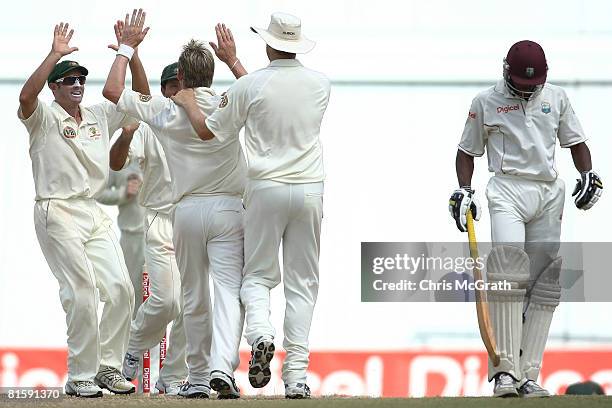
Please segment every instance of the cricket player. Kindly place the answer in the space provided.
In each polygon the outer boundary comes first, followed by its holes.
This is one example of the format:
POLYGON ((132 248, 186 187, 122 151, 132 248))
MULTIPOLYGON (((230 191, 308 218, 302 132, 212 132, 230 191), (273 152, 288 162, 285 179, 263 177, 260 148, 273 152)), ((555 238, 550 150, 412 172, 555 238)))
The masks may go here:
MULTIPOLYGON (((186 356, 188 367, 188 379, 178 394, 188 398, 209 398, 211 386, 218 392, 220 398, 236 398, 240 395, 232 374, 238 365, 238 349, 244 319, 239 297, 243 263, 243 209, 241 199, 246 178, 246 164, 238 138, 238 132, 223 141, 202 141, 194 131, 184 110, 167 98, 141 94, 124 89, 125 73, 130 56, 146 34, 140 19, 144 20, 143 12, 138 11, 138 24, 126 24, 119 53, 113 64, 103 91, 104 97, 118 104, 118 110, 147 123, 164 150, 172 182, 172 201, 175 205, 173 220, 173 239, 177 263, 180 271, 184 302, 183 314, 186 338, 186 356), (212 315, 209 288, 209 270, 215 287, 215 303, 212 315)), ((199 108, 210 114, 221 100, 210 87, 214 72, 214 59, 211 52, 200 42, 190 40, 179 57, 177 78, 182 88, 194 88, 199 108)), ((235 71, 243 68, 235 58, 229 67, 235 71)))
POLYGON ((266 51, 270 64, 265 68, 241 78, 227 91, 215 113, 202 115, 192 100, 186 107, 201 138, 212 143, 227 143, 243 126, 249 163, 248 184, 245 193, 245 262, 241 298, 246 310, 246 337, 253 350, 249 366, 249 381, 254 388, 264 387, 271 379, 270 362, 275 351, 274 338, 275 332, 270 320, 270 290, 282 282, 278 259, 279 245, 283 245, 283 279, 286 302, 283 345, 287 352, 282 371, 286 398, 309 398, 311 389, 305 384, 309 357, 308 336, 318 291, 320 232, 322 218, 324 174, 321 143, 319 139, 320 127, 330 97, 330 81, 322 74, 306 68, 295 58, 296 54, 309 52, 316 44, 301 34, 301 20, 293 15, 273 13, 268 29, 252 28, 267 44, 266 51))
MULTIPOLYGON (((66 394, 81 397, 102 397, 101 387, 119 394, 133 393, 135 388, 119 371, 126 348, 134 299, 133 289, 117 239, 111 227, 112 223, 93 199, 104 189, 108 178, 109 146, 111 134, 132 121, 125 114, 117 112, 115 106, 106 102, 87 107, 81 106, 88 70, 75 61, 59 60, 79 49, 69 44, 73 33, 68 24, 62 23, 55 26, 51 51, 25 83, 20 94, 18 115, 29 133, 30 154, 36 193, 34 211, 34 220, 38 241, 50 268, 59 283, 61 303, 66 313, 68 344, 68 378, 65 388, 66 394), (37 99, 46 82, 53 93, 54 101, 50 106, 37 99), (105 303, 98 327, 98 300, 105 303)), ((134 89, 145 92, 148 86, 141 81, 139 59, 135 57, 131 65, 134 89)))
MULTIPOLYGON (((138 166, 144 177, 138 197, 139 204, 146 210, 145 219, 142 223, 146 223, 146 265, 149 277, 151 295, 138 309, 130 331, 130 338, 124 360, 122 374, 129 379, 137 378, 143 352, 155 346, 166 333, 168 323, 174 321, 169 339, 168 351, 156 385, 159 391, 168 395, 177 395, 187 376, 185 357, 185 336, 182 314, 182 296, 179 273, 172 241, 172 225, 170 217, 172 206, 172 189, 170 175, 164 152, 150 128, 145 124, 125 127, 109 153, 111 169, 118 170, 138 166)), ((161 78, 161 91, 163 96, 168 98, 181 90, 177 77, 178 63, 165 66, 161 78)), ((142 281, 142 267, 138 278, 142 281)))
POLYGON ((494 86, 478 94, 473 100, 458 149, 456 167, 460 188, 451 195, 449 209, 460 231, 466 231, 466 214, 469 208, 477 221, 481 211, 471 186, 474 158, 487 152, 489 171, 495 173, 488 183, 486 191, 491 219, 491 235, 494 247, 487 260, 487 277, 490 282, 511 281, 512 290, 489 291, 488 296, 492 322, 501 360, 496 368, 489 362, 489 380, 495 380, 494 395, 502 397, 549 397, 549 392, 536 383, 554 310, 559 303, 561 291, 559 280, 561 259, 558 254, 565 190, 564 183, 558 176, 554 159, 557 139, 561 147, 570 149, 574 163, 581 175, 574 192, 576 206, 584 211, 590 208, 599 200, 603 186, 599 176, 592 170, 591 157, 583 130, 564 90, 546 82, 548 68, 544 52, 540 45, 531 41, 520 41, 511 47, 504 61, 503 78, 494 86))
POLYGON ((134 311, 133 316, 134 318, 138 307, 142 302, 142 274, 144 263, 144 215, 145 211, 136 198, 142 181, 141 171, 136 163, 121 171, 110 171, 106 187, 95 199, 101 204, 118 207, 117 225, 120 231, 120 244, 135 293, 134 311))

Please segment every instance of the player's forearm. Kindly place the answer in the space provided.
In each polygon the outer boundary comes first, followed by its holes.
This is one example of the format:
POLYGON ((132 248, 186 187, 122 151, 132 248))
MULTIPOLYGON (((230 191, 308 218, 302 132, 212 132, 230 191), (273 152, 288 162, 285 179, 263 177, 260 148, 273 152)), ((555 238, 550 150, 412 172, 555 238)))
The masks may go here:
POLYGON ((588 171, 592 170, 592 164, 590 151, 587 145, 584 142, 570 147, 571 152, 574 164, 577 170, 582 173, 588 171))
POLYGON ((235 59, 235 63, 229 64, 227 64, 235 78, 238 79, 243 76, 248 74, 247 70, 244 67, 239 59, 235 59))
POLYGON ((193 103, 183 107, 194 129, 198 135, 200 139, 205 141, 214 138, 214 134, 208 128, 205 121, 206 117, 195 103, 193 103))
POLYGON ((132 78, 132 90, 147 95, 151 95, 151 93, 145 69, 139 56, 136 50, 133 56, 129 63, 129 67, 131 72, 132 78))
POLYGON ((117 55, 113 63, 102 92, 104 97, 113 103, 117 104, 125 87, 125 79, 128 62, 128 58, 122 55, 117 55))
POLYGON ((456 159, 456 170, 458 182, 460 187, 467 186, 471 186, 471 180, 473 175, 474 167, 474 157, 467 154, 458 149, 456 159))
POLYGON ((35 103, 40 93, 44 87, 48 77, 55 66, 61 58, 61 54, 51 51, 40 65, 32 74, 25 83, 20 93, 19 100, 21 105, 31 105, 35 103))
POLYGON ((132 139, 133 134, 129 134, 124 131, 113 145, 110 150, 110 168, 115 171, 121 170, 124 166, 127 159, 129 153, 129 149, 132 139))

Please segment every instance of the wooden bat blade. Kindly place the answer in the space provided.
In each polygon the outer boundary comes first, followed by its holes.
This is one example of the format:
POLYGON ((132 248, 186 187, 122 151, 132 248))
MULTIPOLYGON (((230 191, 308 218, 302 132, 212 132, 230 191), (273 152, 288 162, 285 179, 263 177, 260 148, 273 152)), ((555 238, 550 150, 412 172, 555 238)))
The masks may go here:
MULTIPOLYGON (((497 346, 490 318, 488 303, 486 299, 486 290, 475 288, 476 307, 478 324, 481 337, 487 351, 488 355, 494 366, 498 366, 500 362, 500 357, 497 351, 497 346)), ((482 273, 475 262, 478 257, 478 250, 472 214, 470 209, 467 213, 467 223, 470 251, 470 255, 474 261, 474 266, 473 271, 474 281, 482 281, 482 273)))

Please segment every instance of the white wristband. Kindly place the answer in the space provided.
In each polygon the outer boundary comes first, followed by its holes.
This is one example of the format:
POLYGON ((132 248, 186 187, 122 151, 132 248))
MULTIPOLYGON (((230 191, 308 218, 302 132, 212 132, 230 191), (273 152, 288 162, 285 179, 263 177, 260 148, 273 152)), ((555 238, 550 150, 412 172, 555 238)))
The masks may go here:
POLYGON ((236 59, 236 60, 230 68, 230 70, 233 70, 236 65, 239 61, 239 59, 236 59))
POLYGON ((121 55, 126 57, 127 59, 128 57, 128 62, 132 57, 135 51, 133 48, 125 44, 121 44, 117 52, 117 55, 121 55))

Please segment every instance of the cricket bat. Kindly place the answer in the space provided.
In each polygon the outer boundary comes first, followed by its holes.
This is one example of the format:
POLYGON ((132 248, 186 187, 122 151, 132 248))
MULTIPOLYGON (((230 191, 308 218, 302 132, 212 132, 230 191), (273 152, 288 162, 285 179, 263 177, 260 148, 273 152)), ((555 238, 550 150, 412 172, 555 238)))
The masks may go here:
MULTIPOLYGON (((489 309, 485 290, 475 288, 475 295, 477 316, 480 334, 488 354, 494 366, 498 366, 500 362, 500 357, 497 351, 497 346, 490 318, 489 309)), ((470 255, 474 262, 473 275, 474 281, 482 281, 482 271, 478 268, 476 260, 479 256, 473 220, 472 211, 470 210, 466 213, 470 255)))

